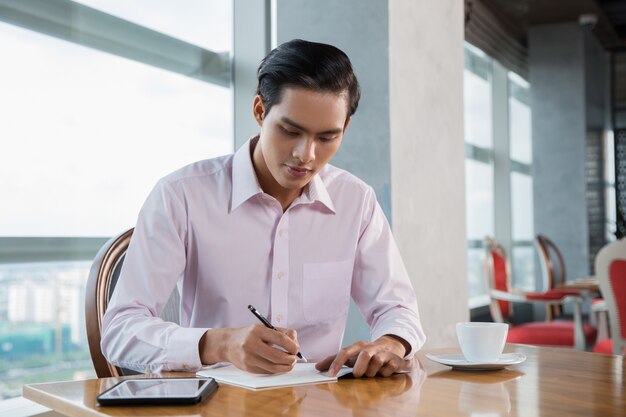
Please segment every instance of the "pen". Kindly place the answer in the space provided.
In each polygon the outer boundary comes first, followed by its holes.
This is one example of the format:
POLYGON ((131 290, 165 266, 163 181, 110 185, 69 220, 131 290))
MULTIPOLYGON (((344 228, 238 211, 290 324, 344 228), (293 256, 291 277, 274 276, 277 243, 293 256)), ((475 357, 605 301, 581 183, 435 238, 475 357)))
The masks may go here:
MULTIPOLYGON (((268 328, 275 330, 278 330, 262 315, 251 305, 249 305, 248 308, 252 313, 254 315, 268 328)), ((297 352, 296 356, 306 362, 308 362, 300 352, 297 352)))

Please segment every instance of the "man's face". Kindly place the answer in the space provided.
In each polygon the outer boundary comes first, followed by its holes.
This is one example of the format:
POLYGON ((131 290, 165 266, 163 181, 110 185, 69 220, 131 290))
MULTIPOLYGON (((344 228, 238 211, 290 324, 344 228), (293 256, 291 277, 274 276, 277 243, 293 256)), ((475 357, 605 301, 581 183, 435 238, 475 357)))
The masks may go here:
POLYGON ((271 107, 269 112, 265 112, 261 99, 257 96, 254 102, 254 115, 261 128, 260 139, 254 157, 255 164, 261 184, 265 191, 272 194, 299 190, 310 182, 313 177, 325 166, 338 150, 343 138, 344 131, 349 122, 347 115, 347 93, 343 94, 316 91, 300 88, 284 88, 281 102, 271 107))

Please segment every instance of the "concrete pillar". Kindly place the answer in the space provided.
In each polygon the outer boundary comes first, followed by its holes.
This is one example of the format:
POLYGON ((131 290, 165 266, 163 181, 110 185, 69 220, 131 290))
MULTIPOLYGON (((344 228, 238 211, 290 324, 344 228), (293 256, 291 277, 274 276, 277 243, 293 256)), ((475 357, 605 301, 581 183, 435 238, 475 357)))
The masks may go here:
MULTIPOLYGON (((590 235, 588 188, 586 182, 587 140, 594 140, 590 133, 601 131, 604 119, 606 59, 599 45, 586 30, 575 23, 567 23, 534 27, 529 29, 529 70, 531 90, 533 153, 534 206, 535 231, 551 238, 562 251, 569 279, 586 276, 590 273, 589 249, 590 235)), ((597 134, 597 140, 601 140, 601 134, 597 134)))
POLYGON ((392 203, 395 235, 417 292, 422 320, 428 340, 427 346, 456 346, 455 322, 469 320, 467 286, 464 180, 465 148, 463 129, 463 43, 464 39, 463 2, 456 0, 422 1, 389 1, 389 46, 391 153, 392 203))

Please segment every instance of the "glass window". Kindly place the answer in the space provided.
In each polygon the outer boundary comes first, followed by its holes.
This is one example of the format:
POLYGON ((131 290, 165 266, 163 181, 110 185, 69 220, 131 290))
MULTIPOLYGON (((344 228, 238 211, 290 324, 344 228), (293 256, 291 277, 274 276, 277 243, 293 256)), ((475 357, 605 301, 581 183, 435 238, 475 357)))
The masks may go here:
POLYGON ((468 303, 470 308, 478 307, 489 303, 489 297, 487 294, 487 285, 483 265, 485 257, 485 248, 468 248, 468 293, 469 299, 468 303))
POLYGON ((512 266, 512 281, 514 287, 530 291, 535 289, 534 227, 533 222, 533 183, 531 174, 532 152, 531 112, 529 98, 529 83, 514 73, 508 72, 509 136, 511 167, 510 182, 512 250, 511 262, 512 266))
POLYGON ((532 149, 531 114, 529 98, 529 86, 527 82, 520 77, 513 73, 509 72, 509 121, 510 153, 511 159, 528 164, 532 163, 532 149))
MULTIPOLYGON (((0 153, 0 269, 0 399, 21 395, 22 384, 94 376, 86 341, 84 318, 84 292, 91 261, 97 249, 107 238, 133 226, 140 208, 148 193, 160 177, 188 163, 233 152, 233 141, 231 89, 180 71, 148 64, 140 56, 133 60, 126 48, 124 56, 114 54, 114 44, 98 49, 44 34, 48 28, 26 28, 0 22, 0 53, 3 57, 0 69, 0 111, 4 116, 0 129, 5 151, 0 153)), ((214 51, 229 51, 232 38, 231 1, 195 0, 181 5, 171 1, 109 1, 83 0, 84 4, 99 9, 91 17, 102 16, 103 25, 111 21, 109 14, 117 15, 116 27, 144 25, 152 30, 141 32, 158 43, 160 32, 214 51)), ((81 32, 80 22, 71 20, 68 32, 81 32)), ((167 61, 167 50, 160 59, 167 61)))
POLYGON ((231 95, 229 89, 221 87, 5 24, 0 24, 0 52, 5 59, 0 70, 0 110, 8 122, 0 124, 0 136, 10 141, 10 152, 0 152, 0 177, 12 180, 0 182, 0 191, 3 196, 0 236, 111 236, 133 225, 140 206, 158 178, 185 164, 201 159, 231 152, 233 147, 231 128, 231 95))
POLYGON ((471 305, 477 303, 476 297, 482 300, 487 291, 483 268, 484 253, 483 240, 486 236, 494 236, 493 170, 491 165, 469 159, 466 162, 466 211, 467 237, 469 246, 468 251, 468 290, 471 305))
POLYGON ((185 0, 184 2, 167 0, 74 0, 74 1, 140 25, 142 26, 204 48, 217 52, 230 51, 232 43, 232 33, 230 21, 232 20, 232 2, 216 0, 185 0))
POLYGON ((533 246, 523 245, 525 246, 514 246, 512 249, 512 272, 514 279, 514 286, 515 288, 527 291, 534 291, 536 286, 535 279, 535 263, 536 253, 533 246))
POLYGON ((479 50, 466 44, 465 55, 464 88, 464 106, 465 116, 464 120, 465 138, 466 143, 471 144, 485 148, 489 148, 493 147, 492 134, 492 95, 490 63, 487 57, 479 50))
POLYGON ((617 206, 616 199, 615 176, 615 154, 614 131, 606 131, 604 137, 604 162, 605 172, 604 174, 606 187, 605 188, 606 214, 605 212, 606 220, 606 238, 608 242, 616 240, 617 226, 617 206))
POLYGON ((470 240, 477 240, 481 241, 487 236, 494 236, 494 196, 493 169, 492 165, 472 160, 466 160, 466 181, 467 205, 466 210, 467 238, 470 240))
POLYGON ((512 212, 512 236, 514 241, 531 241, 534 239, 533 226, 533 190, 532 177, 515 172, 511 172, 511 190, 512 212))
POLYGON ((488 303, 487 291, 483 268, 484 253, 483 244, 485 236, 494 236, 494 182, 493 159, 492 71, 491 61, 483 52, 466 43, 465 52, 464 93, 465 139, 467 152, 465 169, 466 175, 466 228, 468 247, 468 291, 470 308, 488 303))
POLYGON ((493 237, 508 251, 512 275, 512 286, 529 290, 534 288, 534 269, 533 186, 531 173, 532 153, 531 113, 529 96, 530 86, 527 81, 498 64, 478 49, 465 44, 464 101, 466 155, 466 215, 468 255, 468 278, 469 298, 468 303, 471 308, 487 304, 489 300, 484 276, 483 261, 485 257, 484 239, 487 235, 493 237), (508 108, 508 127, 502 119, 495 121, 493 108, 508 108), (497 183, 496 178, 509 179, 497 183), (510 154, 498 151, 507 148, 510 154))

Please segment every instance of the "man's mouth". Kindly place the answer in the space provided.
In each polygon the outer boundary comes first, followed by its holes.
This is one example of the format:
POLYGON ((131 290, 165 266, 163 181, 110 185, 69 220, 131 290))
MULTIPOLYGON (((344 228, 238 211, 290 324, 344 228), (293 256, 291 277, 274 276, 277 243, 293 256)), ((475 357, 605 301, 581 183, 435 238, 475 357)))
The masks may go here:
POLYGON ((292 175, 297 177, 301 177, 305 176, 313 170, 305 167, 299 167, 288 165, 286 165, 288 172, 292 175))

